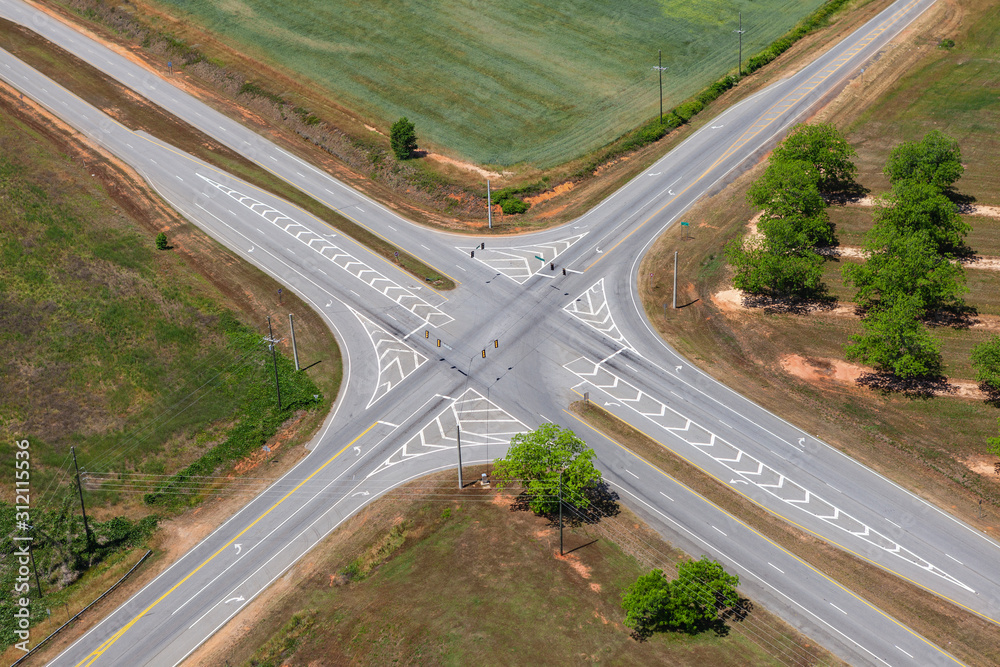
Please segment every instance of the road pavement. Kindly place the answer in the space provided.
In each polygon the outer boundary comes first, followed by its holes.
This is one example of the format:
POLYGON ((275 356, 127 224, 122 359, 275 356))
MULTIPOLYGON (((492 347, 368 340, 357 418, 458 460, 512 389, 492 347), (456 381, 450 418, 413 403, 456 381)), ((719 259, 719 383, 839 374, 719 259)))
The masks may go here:
MULTIPOLYGON (((586 215, 558 228, 519 237, 483 239, 431 230, 411 223, 109 49, 18 0, 0 0, 0 14, 35 30, 217 139, 452 277, 459 286, 447 294, 436 291, 300 209, 141 132, 133 132, 1 50, 0 76, 141 173, 163 198, 207 233, 292 289, 326 319, 342 347, 346 370, 339 398, 304 460, 58 657, 55 665, 178 664, 343 520, 388 490, 428 472, 454 465, 456 428, 461 425, 464 462, 486 461, 502 454, 511 435, 550 421, 576 429, 595 448, 599 467, 624 501, 687 552, 715 557, 740 576, 743 591, 853 665, 952 664, 954 658, 704 499, 576 420, 565 407, 586 392, 591 399, 762 505, 817 535, 991 620, 999 620, 996 542, 837 451, 713 380, 667 346, 650 327, 636 291, 638 263, 652 242, 703 194, 718 189, 753 162, 931 4, 930 0, 899 1, 795 74, 727 110, 586 215)), ((772 631, 751 617, 747 632, 764 644, 772 631)))

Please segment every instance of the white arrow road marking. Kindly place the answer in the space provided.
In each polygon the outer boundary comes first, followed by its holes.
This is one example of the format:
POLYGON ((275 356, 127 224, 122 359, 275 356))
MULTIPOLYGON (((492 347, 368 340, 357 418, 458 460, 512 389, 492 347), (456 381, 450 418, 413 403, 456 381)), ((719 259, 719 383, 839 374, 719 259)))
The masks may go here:
POLYGON ((615 402, 605 402, 605 406, 620 406, 620 404, 615 402))
POLYGON ((805 440, 805 438, 800 438, 798 439, 798 443, 800 446, 804 446, 805 440))
POLYGON ((733 485, 742 483, 743 484, 747 484, 749 483, 745 480, 731 479, 730 484, 734 484, 733 485))
POLYGON ((719 129, 725 126, 723 125, 718 125, 716 126, 711 126, 711 129, 719 129))
POLYGON ((328 302, 325 307, 329 308, 330 307, 333 305, 333 301, 332 300, 328 302))
POLYGON ((363 491, 352 494, 351 498, 352 497, 359 496, 366 496, 370 495, 368 491, 363 491))
POLYGON ((668 195, 672 196, 676 196, 672 189, 670 190, 668 190, 668 195))
POLYGON ((233 601, 240 602, 244 601, 246 599, 242 596, 237 596, 239 597, 234 597, 229 599, 225 601, 225 604, 228 604, 233 601))
POLYGON ((675 368, 675 372, 679 372, 681 371, 683 367, 681 366, 676 366, 675 368))
POLYGON ((241 551, 241 544, 234 544, 234 548, 235 548, 237 554, 239 554, 241 551))
POLYGON ((252 245, 248 251, 252 253, 254 249, 255 246, 252 245))
POLYGON ((658 172, 654 173, 648 173, 647 175, 651 177, 661 175, 662 172, 658 172))
POLYGON ((355 446, 354 449, 357 453, 356 455, 360 456, 361 452, 361 448, 359 446, 355 446))
POLYGON ((598 246, 596 249, 597 254, 598 253, 603 253, 603 252, 598 246))

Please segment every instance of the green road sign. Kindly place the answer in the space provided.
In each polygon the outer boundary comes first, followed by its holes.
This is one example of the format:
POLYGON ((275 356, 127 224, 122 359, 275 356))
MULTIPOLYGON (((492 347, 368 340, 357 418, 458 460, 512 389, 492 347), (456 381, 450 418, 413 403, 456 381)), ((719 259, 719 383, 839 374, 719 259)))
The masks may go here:
POLYGON ((536 254, 535 258, 543 262, 547 261, 544 258, 537 255, 536 254))

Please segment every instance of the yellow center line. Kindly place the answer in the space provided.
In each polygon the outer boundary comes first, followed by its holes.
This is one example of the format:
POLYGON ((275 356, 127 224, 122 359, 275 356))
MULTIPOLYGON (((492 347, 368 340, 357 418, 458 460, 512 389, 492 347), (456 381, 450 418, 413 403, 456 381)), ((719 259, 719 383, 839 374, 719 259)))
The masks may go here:
POLYGON ((153 602, 76 665, 76 667, 83 667, 91 665, 133 626, 144 616, 175 590, 183 584, 253 527, 332 462, 359 439, 368 433, 379 422, 375 422, 303 480, 239 533, 153 602))
POLYGON ((919 0, 912 0, 895 15, 887 25, 878 27, 857 41, 850 51, 856 49, 858 50, 846 53, 833 62, 836 66, 829 74, 823 73, 816 78, 795 89, 762 114, 760 118, 709 167, 701 175, 642 222, 617 243, 602 254, 584 269, 585 273, 651 220, 658 216, 662 211, 699 182, 725 160, 783 115, 794 104, 800 101, 811 88, 804 88, 815 80, 814 88, 841 68, 861 50, 859 46, 864 39, 872 40, 901 19, 919 0), (770 113, 775 115, 758 127, 757 123, 766 118, 770 113), (784 109, 778 110, 781 105, 786 105, 784 109), (843 58, 842 62, 836 63, 843 58), (798 98, 793 97, 800 94, 798 98))

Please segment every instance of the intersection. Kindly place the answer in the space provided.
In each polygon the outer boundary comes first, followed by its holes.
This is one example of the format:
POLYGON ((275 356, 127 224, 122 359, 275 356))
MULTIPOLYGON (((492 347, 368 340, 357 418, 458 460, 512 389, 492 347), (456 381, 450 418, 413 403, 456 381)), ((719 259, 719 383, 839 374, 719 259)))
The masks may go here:
POLYGON ((636 292, 637 266, 649 245, 697 199, 748 166, 932 2, 899 1, 796 74, 731 107, 586 215, 559 228, 517 237, 485 239, 444 233, 410 223, 108 49, 17 0, 0 0, 0 13, 39 32, 183 119, 452 277, 459 288, 441 294, 303 211, 141 132, 133 132, 1 51, 0 76, 140 172, 166 201, 213 237, 293 290, 326 319, 342 347, 346 372, 337 403, 312 444, 309 456, 54 661, 58 665, 179 663, 342 521, 389 489, 432 471, 456 465, 455 434, 460 425, 465 464, 501 457, 511 435, 550 421, 575 429, 597 452, 596 464, 630 507, 692 556, 707 552, 740 576, 744 592, 851 664, 952 664, 956 660, 727 514, 572 418, 565 408, 582 393, 766 508, 821 537, 994 621, 1000 620, 1000 580, 994 572, 1000 545, 856 462, 717 383, 670 349, 650 327, 636 292))

